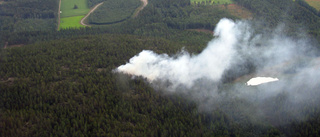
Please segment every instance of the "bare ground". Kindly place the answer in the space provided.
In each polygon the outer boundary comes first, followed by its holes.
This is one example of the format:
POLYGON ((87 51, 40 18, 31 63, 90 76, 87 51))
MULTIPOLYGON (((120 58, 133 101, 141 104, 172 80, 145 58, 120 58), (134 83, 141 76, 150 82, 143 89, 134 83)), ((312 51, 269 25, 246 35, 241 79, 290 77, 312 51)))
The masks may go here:
POLYGON ((59 2, 58 15, 58 21, 57 30, 59 30, 60 24, 60 12, 61 4, 61 0, 59 2))
POLYGON ((148 4, 148 0, 141 0, 141 1, 143 4, 138 8, 136 12, 133 16, 133 17, 137 17, 140 11, 144 9, 147 5, 148 4))
POLYGON ((9 46, 6 42, 6 46, 5 44, 4 49, 16 47, 20 47, 24 46, 24 44, 10 45, 9 46))
POLYGON ((201 32, 209 34, 212 34, 213 36, 213 31, 212 30, 204 29, 187 29, 190 31, 194 31, 201 32))

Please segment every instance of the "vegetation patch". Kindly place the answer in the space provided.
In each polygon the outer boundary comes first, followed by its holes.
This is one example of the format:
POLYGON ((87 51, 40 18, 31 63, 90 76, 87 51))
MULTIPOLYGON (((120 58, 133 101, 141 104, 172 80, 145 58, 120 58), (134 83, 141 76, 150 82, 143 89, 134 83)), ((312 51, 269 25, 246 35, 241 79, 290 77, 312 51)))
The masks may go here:
POLYGON ((60 12, 61 12, 60 16, 61 16, 59 29, 74 28, 85 27, 80 24, 81 19, 90 11, 90 10, 87 4, 89 2, 86 0, 62 0, 61 3, 61 7, 60 12))
POLYGON ((253 16, 251 12, 245 8, 236 4, 231 4, 227 5, 216 5, 223 9, 228 10, 228 12, 234 16, 241 18, 251 18, 253 16))
POLYGON ((190 0, 191 4, 197 5, 201 4, 204 5, 202 4, 207 5, 222 4, 231 4, 234 2, 231 0, 190 0))
POLYGON ((20 20, 16 21, 14 25, 14 30, 15 32, 32 31, 41 31, 42 29, 43 28, 38 26, 47 26, 45 27, 51 30, 53 30, 57 27, 56 26, 54 23, 57 21, 54 19, 35 19, 27 18, 29 19, 20 20), (50 26, 47 24, 51 24, 50 26))
POLYGON ((320 0, 305 0, 309 5, 313 7, 317 10, 320 11, 320 0))
POLYGON ((90 10, 87 4, 87 0, 62 0, 61 3, 61 12, 60 16, 63 17, 67 17, 83 15, 87 14, 90 10))
POLYGON ((135 11, 141 4, 142 3, 138 0, 119 0, 113 1, 115 0, 108 0, 110 1, 105 1, 98 9, 89 16, 89 23, 92 24, 110 24, 120 22, 125 20, 131 17, 135 11))
POLYGON ((0 37, 12 34, 8 34, 13 32, 32 31, 48 31, 56 29, 57 22, 58 0, 0 0, 0 37))
POLYGON ((61 18, 60 23, 60 29, 75 28, 84 27, 86 26, 83 26, 79 23, 80 21, 84 16, 72 16, 74 17, 69 17, 61 18))

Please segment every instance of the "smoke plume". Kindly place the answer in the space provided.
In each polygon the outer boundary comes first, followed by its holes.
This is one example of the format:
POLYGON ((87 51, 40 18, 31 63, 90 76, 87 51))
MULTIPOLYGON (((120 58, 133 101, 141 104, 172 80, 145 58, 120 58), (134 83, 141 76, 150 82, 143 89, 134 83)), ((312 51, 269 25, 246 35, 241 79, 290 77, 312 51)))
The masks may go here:
POLYGON ((215 35, 219 37, 211 41, 210 41, 207 48, 203 50, 203 52, 198 55, 191 55, 187 52, 183 52, 177 57, 170 57, 166 54, 159 55, 151 51, 146 50, 142 52, 130 59, 129 63, 118 67, 117 71, 133 75, 142 76, 153 82, 154 80, 158 80, 169 81, 175 85, 176 88, 179 85, 183 85, 187 87, 192 87, 195 81, 204 78, 214 81, 219 81, 224 71, 230 67, 232 59, 235 54, 235 49, 234 47, 237 41, 237 31, 236 24, 230 20, 226 19, 222 19, 215 30, 215 35))
POLYGON ((274 124, 284 124, 280 119, 287 122, 292 120, 303 119, 305 113, 306 107, 311 109, 318 106, 320 97, 319 93, 320 65, 320 58, 316 58, 316 54, 317 50, 312 46, 312 41, 304 35, 292 37, 285 35, 285 26, 281 25, 273 31, 267 31, 255 30, 250 21, 233 21, 229 19, 221 19, 214 31, 214 37, 200 54, 195 55, 183 51, 178 55, 172 57, 166 54, 157 54, 152 51, 146 50, 131 58, 127 64, 120 66, 114 71, 135 76, 141 76, 147 79, 152 86, 156 88, 160 88, 170 92, 181 93, 187 98, 199 104, 199 109, 208 111, 209 110, 219 109, 236 119, 244 115, 249 117, 253 120, 260 119, 266 119, 274 124), (251 78, 259 76, 274 77, 279 79, 279 81, 257 86, 246 86, 245 83, 251 78), (240 103, 233 102, 238 100, 240 103))

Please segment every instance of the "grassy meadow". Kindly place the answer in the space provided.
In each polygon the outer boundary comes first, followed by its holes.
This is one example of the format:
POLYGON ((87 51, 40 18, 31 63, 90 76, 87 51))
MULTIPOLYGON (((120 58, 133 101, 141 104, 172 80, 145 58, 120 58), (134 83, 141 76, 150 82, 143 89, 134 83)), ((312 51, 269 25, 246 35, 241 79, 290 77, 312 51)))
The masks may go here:
POLYGON ((87 0, 62 0, 61 3, 61 9, 59 9, 63 12, 59 15, 62 17, 67 17, 83 15, 87 14, 90 10, 87 4, 87 0), (78 8, 76 9, 74 9, 74 5, 77 5, 78 8))
POLYGON ((83 14, 82 16, 78 16, 68 17, 61 18, 60 23, 60 29, 73 28, 75 28, 86 27, 80 24, 80 20, 85 16, 83 14))
POLYGON ((309 5, 313 7, 317 10, 320 11, 320 0, 305 0, 309 5))
POLYGON ((234 2, 231 0, 190 0, 191 2, 191 4, 200 4, 198 3, 203 4, 207 4, 205 5, 209 4, 207 5, 220 4, 230 4, 234 2))
POLYGON ((76 28, 83 27, 80 23, 81 20, 90 10, 87 4, 87 0, 62 0, 61 3, 60 26, 59 30, 60 29, 69 28, 76 28), (74 7, 76 4, 78 8, 76 9, 74 9, 74 7))

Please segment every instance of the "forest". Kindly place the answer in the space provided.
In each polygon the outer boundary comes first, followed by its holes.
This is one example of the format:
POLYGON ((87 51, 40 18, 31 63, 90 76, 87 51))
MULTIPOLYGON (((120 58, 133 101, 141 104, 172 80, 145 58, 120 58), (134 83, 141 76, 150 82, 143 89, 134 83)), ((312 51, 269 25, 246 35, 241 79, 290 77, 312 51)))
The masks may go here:
POLYGON ((91 24, 111 24, 121 22, 131 17, 135 11, 141 4, 142 3, 138 0, 121 0, 113 1, 109 0, 111 1, 105 1, 101 7, 99 8, 93 13, 89 16, 89 21, 87 21, 91 24))
POLYGON ((56 27, 57 20, 58 2, 57 0, 26 0, 22 1, 18 0, 12 0, 10 1, 6 1, 2 4, 0 6, 0 21, 1 33, 13 32, 30 31, 40 30, 44 31, 45 30, 54 30, 56 27))
MULTIPOLYGON (((316 105, 310 108, 307 104, 300 104, 304 115, 303 120, 294 121, 282 116, 288 113, 281 108, 275 107, 269 107, 267 114, 271 115, 258 120, 238 109, 245 106, 256 107, 251 102, 237 98, 215 104, 216 109, 201 111, 197 102, 189 99, 186 94, 176 93, 169 93, 161 89, 155 89, 142 77, 131 78, 131 76, 119 73, 114 73, 114 69, 123 64, 143 50, 151 50, 159 54, 164 53, 173 56, 183 50, 195 54, 200 53, 214 36, 210 33, 199 32, 194 30, 207 30, 212 31, 221 18, 229 18, 235 20, 241 20, 241 18, 230 13, 228 9, 213 5, 192 5, 189 0, 149 0, 147 6, 134 18, 129 18, 122 22, 108 25, 96 25, 74 29, 62 29, 57 32, 57 22, 58 0, 5 0, 5 4, 0 4, 0 128, 0 136, 8 137, 13 136, 234 136, 273 136, 320 136, 320 106, 316 105)), ((299 28, 303 27, 307 33, 307 37, 318 43, 320 39, 320 17, 309 7, 299 1, 285 0, 234 0, 234 3, 248 9, 253 15, 251 21, 261 22, 255 26, 258 31, 272 30, 282 23, 286 23, 285 31, 294 38, 299 36, 299 28)), ((280 94, 267 101, 276 106, 285 102, 287 98, 286 94, 280 94)), ((106 0, 88 0, 88 7, 91 7, 106 0)), ((228 86, 228 82, 235 78, 225 80, 222 86, 228 86)), ((292 109, 297 106, 286 106, 292 109)))

